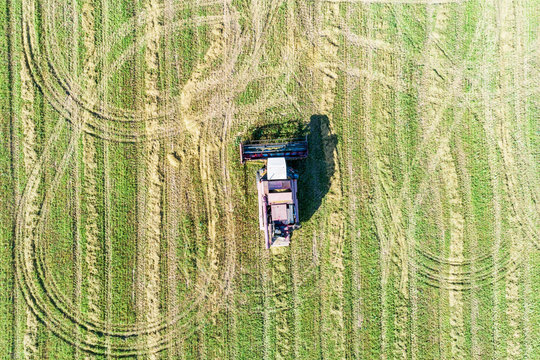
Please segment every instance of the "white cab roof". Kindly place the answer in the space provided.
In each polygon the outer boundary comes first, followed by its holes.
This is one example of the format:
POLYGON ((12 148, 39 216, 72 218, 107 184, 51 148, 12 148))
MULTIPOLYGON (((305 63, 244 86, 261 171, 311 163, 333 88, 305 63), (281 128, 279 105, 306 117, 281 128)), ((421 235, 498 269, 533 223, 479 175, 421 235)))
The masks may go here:
POLYGON ((278 158, 268 158, 267 163, 267 180, 283 180, 287 179, 287 171, 286 160, 282 156, 278 158))

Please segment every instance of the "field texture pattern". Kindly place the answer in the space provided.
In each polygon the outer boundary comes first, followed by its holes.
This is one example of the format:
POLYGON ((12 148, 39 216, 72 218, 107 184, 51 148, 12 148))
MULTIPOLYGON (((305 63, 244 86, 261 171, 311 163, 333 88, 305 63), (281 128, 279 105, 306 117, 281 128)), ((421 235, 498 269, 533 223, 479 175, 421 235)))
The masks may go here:
POLYGON ((265 359, 435 359, 540 359, 540 0, 0 0, 0 305, 0 359, 265 359), (290 247, 265 250, 263 234, 259 231, 255 174, 261 163, 239 164, 238 141, 269 124, 297 121, 309 129, 310 157, 298 163, 301 228, 294 233, 290 247))

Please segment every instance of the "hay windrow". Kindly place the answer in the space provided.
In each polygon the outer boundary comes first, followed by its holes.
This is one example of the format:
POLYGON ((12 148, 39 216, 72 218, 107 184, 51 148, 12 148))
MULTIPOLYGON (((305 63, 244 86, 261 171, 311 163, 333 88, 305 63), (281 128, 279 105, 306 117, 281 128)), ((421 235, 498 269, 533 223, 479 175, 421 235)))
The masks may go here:
MULTIPOLYGON (((331 349, 336 357, 343 357, 345 353, 345 332, 343 303, 344 299, 343 288, 344 275, 343 252, 343 246, 345 227, 339 212, 341 208, 340 204, 342 200, 340 172, 339 167, 327 170, 333 171, 328 197, 329 204, 333 209, 325 226, 325 233, 328 237, 328 276, 324 281, 325 296, 321 299, 324 309, 322 323, 322 328, 328 331, 328 336, 323 339, 327 348, 331 349)), ((323 142, 327 142, 333 131, 333 112, 338 78, 336 66, 338 62, 338 50, 340 39, 340 30, 341 16, 338 4, 325 4, 318 9, 322 24, 320 25, 323 36, 319 40, 320 49, 315 49, 318 51, 315 66, 320 71, 321 87, 321 93, 318 106, 321 114, 329 116, 329 125, 322 124, 320 131, 323 137, 323 142)), ((339 161, 335 147, 324 145, 324 154, 327 164, 334 164, 339 161)))
MULTIPOLYGON (((82 254, 82 235, 83 231, 82 220, 82 165, 79 159, 81 155, 80 146, 77 146, 74 168, 73 170, 74 196, 72 203, 75 215, 74 224, 73 257, 73 298, 74 306, 80 309, 82 302, 83 271, 82 267, 83 263, 82 254)), ((74 1, 71 5, 72 26, 73 38, 78 40, 79 36, 79 18, 76 16, 77 12, 76 4, 74 1)), ((75 71, 79 66, 79 61, 77 41, 73 40, 71 45, 74 55, 71 60, 70 64, 70 68, 75 71)), ((80 349, 80 342, 82 335, 79 330, 75 330, 73 335, 77 344, 73 356, 75 360, 80 360, 82 356, 80 349)), ((80 116, 75 109, 73 110, 74 117, 80 116)))
MULTIPOLYGON (((143 296, 145 301, 144 312, 144 320, 151 324, 160 319, 160 303, 159 299, 160 289, 160 252, 161 230, 161 201, 162 177, 159 169, 160 159, 160 140, 148 141, 144 146, 145 190, 145 215, 144 252, 141 257, 144 261, 144 291, 143 296)), ((145 91, 144 110, 149 119, 156 118, 160 101, 158 86, 160 29, 159 22, 162 15, 159 10, 157 0, 147 0, 145 4, 145 9, 149 15, 146 22, 147 44, 145 55, 145 77, 144 81, 145 91)), ((156 120, 148 120, 145 127, 149 133, 155 131, 158 125, 156 120)), ((150 349, 160 338, 150 334, 147 341, 150 349)), ((158 354, 150 353, 148 359, 157 359, 158 354)))
MULTIPOLYGON (((22 60, 20 73, 21 81, 21 97, 22 101, 21 118, 22 127, 24 136, 22 144, 23 156, 23 161, 26 175, 29 176, 33 168, 37 161, 35 120, 33 105, 34 107, 34 87, 26 63, 22 60)), ((37 359, 38 354, 37 350, 38 320, 28 307, 26 310, 26 325, 23 342, 24 352, 26 359, 37 359)), ((37 190, 39 182, 29 196, 28 203, 28 207, 25 212, 25 224, 36 224, 38 215, 38 195, 37 190)), ((28 263, 33 263, 33 258, 29 242, 25 242, 25 258, 28 263)), ((27 229, 27 236, 33 236, 31 229, 27 229)))
MULTIPOLYGON (((443 153, 441 165, 441 176, 443 180, 448 199, 450 210, 450 257, 453 259, 462 260, 463 254, 464 219, 462 214, 463 208, 458 189, 459 189, 458 177, 450 151, 448 140, 442 143, 443 153)), ((449 295, 450 317, 451 332, 450 334, 451 340, 452 358, 459 359, 465 358, 464 343, 463 295, 460 291, 450 290, 449 295)))
MULTIPOLYGON (((102 253, 102 249, 99 235, 98 220, 99 214, 96 205, 98 202, 98 173, 97 175, 98 162, 95 137, 87 136, 83 136, 84 180, 82 193, 84 197, 84 203, 86 207, 85 233, 86 239, 85 259, 86 265, 88 316, 91 320, 101 320, 103 312, 101 305, 101 293, 102 287, 101 280, 102 274, 99 267, 99 259, 102 253)), ((83 34, 83 43, 89 54, 94 54, 95 50, 95 27, 94 2, 91 0, 85 0, 82 5, 82 10, 81 25, 83 34)), ((91 92, 95 91, 97 78, 95 64, 91 61, 91 57, 87 57, 83 62, 83 71, 82 76, 87 86, 87 91, 91 92)), ((98 341, 97 337, 93 334, 86 335, 90 341, 98 341)), ((83 113, 79 116, 88 117, 88 113, 83 113)))
MULTIPOLYGON (((429 38, 430 42, 428 63, 432 70, 425 75, 430 82, 426 86, 431 96, 428 101, 428 108, 433 112, 427 112, 424 119, 428 128, 432 117, 440 119, 445 108, 438 102, 440 96, 454 100, 454 95, 446 89, 446 81, 451 81, 455 76, 448 71, 450 64, 443 51, 436 43, 444 39, 448 25, 449 19, 452 14, 448 7, 442 7, 437 10, 434 23, 434 29, 429 38)), ((450 140, 448 136, 439 140, 440 160, 440 176, 445 192, 449 209, 449 221, 447 225, 450 235, 449 259, 453 259, 459 262, 463 260, 464 230, 463 208, 460 197, 457 173, 449 144, 450 140)), ((463 302, 461 291, 449 289, 450 339, 451 358, 456 359, 461 359, 465 358, 464 343, 464 335, 463 302)), ((460 271, 459 266, 450 265, 449 274, 449 281, 456 282, 454 274, 460 271)))

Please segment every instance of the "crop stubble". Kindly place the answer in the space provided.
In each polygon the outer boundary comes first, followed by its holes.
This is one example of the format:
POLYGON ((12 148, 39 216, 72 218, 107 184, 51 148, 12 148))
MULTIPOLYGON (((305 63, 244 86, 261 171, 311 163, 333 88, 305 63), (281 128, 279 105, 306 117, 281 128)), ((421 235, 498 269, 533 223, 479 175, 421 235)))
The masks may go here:
MULTIPOLYGON (((500 3, 498 22, 482 15, 471 38, 479 39, 484 31, 500 31, 498 48, 487 55, 501 60, 498 70, 483 65, 477 78, 468 79, 467 63, 474 55, 462 53, 452 56, 446 37, 451 26, 465 27, 455 16, 463 12, 462 4, 430 5, 435 14, 434 28, 424 43, 412 44, 425 53, 403 56, 411 29, 396 15, 397 5, 318 2, 315 7, 287 2, 285 14, 288 34, 308 39, 285 42, 280 66, 273 73, 267 59, 276 53, 269 40, 281 2, 252 2, 249 11, 253 34, 241 33, 246 16, 230 3, 165 3, 148 0, 132 20, 121 26, 96 47, 92 1, 83 0, 80 32, 87 52, 80 75, 65 78, 67 61, 54 63, 53 56, 64 54, 54 37, 55 1, 43 6, 45 35, 40 41, 34 34, 33 1, 24 0, 25 60, 21 62, 21 115, 23 166, 29 180, 21 201, 17 231, 17 269, 22 290, 30 307, 23 347, 30 359, 39 346, 34 329, 37 319, 63 339, 90 354, 158 356, 158 352, 167 348, 170 359, 194 346, 197 357, 232 357, 245 352, 238 337, 246 318, 263 315, 263 353, 269 358, 305 357, 309 352, 299 335, 318 331, 321 355, 339 358, 362 354, 368 347, 360 343, 368 305, 360 302, 365 290, 359 264, 364 247, 356 213, 361 201, 368 201, 380 246, 382 322, 380 326, 380 357, 421 358, 418 303, 426 300, 419 291, 419 282, 435 289, 440 301, 428 304, 442 323, 449 320, 450 334, 439 332, 439 342, 450 344, 448 356, 456 359, 479 354, 475 347, 484 332, 474 322, 485 313, 476 300, 478 288, 493 288, 494 319, 507 325, 493 330, 496 342, 505 342, 506 357, 533 356, 536 348, 523 344, 533 338, 534 330, 525 313, 532 315, 531 266, 523 254, 538 247, 537 178, 525 132, 528 110, 525 101, 530 92, 524 80, 528 64, 525 60, 511 72, 510 64, 532 52, 523 39, 525 13, 521 2, 500 3), (251 245, 242 256, 237 233, 246 230, 234 211, 253 212, 235 201, 238 176, 229 148, 236 133, 254 123, 253 115, 284 106, 328 115, 331 124, 322 132, 339 134, 346 143, 324 154, 326 162, 336 164, 315 231, 308 220, 305 228, 295 233, 293 246, 271 255, 251 245), (100 268, 98 257, 112 255, 111 193, 115 184, 110 177, 110 142, 140 142, 139 210, 141 222, 137 295, 139 319, 135 324, 111 323, 111 258, 100 268), (64 295, 51 275, 45 242, 39 235, 61 176, 82 138, 83 179, 76 182, 84 212, 85 262, 88 269, 88 310, 81 312, 76 281, 74 297, 64 295), (467 173, 468 147, 460 141, 461 119, 471 112, 481 119, 487 146, 489 173, 492 178, 495 240, 487 255, 478 250, 474 225, 465 218, 476 211, 469 183, 475 181, 476 172, 467 173), (162 39, 187 24, 209 27, 211 41, 182 87, 173 91, 163 89, 163 69, 179 68, 173 42, 162 39), (60 121, 37 153, 33 83, 72 125, 67 151, 40 202, 42 167, 51 165, 58 139, 64 142, 66 129, 60 121), (137 70, 144 80, 138 109, 121 109, 103 93, 125 61, 134 57, 141 60, 137 70), (263 308, 246 317, 236 295, 245 284, 238 277, 246 272, 239 259, 258 261, 262 268, 252 285, 262 290, 263 308), (405 63, 420 60, 425 68, 412 76, 418 79, 418 119, 404 119, 400 94, 411 89, 403 81, 405 63), (435 222, 441 235, 438 255, 429 244, 423 244, 417 217, 427 203, 441 211, 435 222), (354 99, 362 98, 362 132, 370 158, 357 160, 356 146, 348 139, 357 124, 354 99), (140 37, 112 63, 102 55, 138 25, 145 29, 140 37), (410 122, 420 121, 421 135, 408 166, 404 166, 411 151, 397 132, 410 122), (178 20, 173 13, 190 5, 196 8, 217 5, 224 14, 202 15, 191 23, 178 20), (194 262, 176 266, 180 236, 197 237, 186 241, 201 247, 194 262), (247 105, 233 101, 254 78, 264 84, 258 101, 247 105), (305 89, 308 81, 299 59, 308 59, 317 87, 305 94, 286 92, 290 81, 305 89), (354 7, 365 10, 367 34, 356 34, 349 13, 354 7), (461 95, 465 83, 478 87, 480 105, 461 95), (181 214, 203 229, 185 233, 177 217, 181 214), (368 186, 356 179, 355 164, 369 168, 368 186), (182 277, 193 296, 184 296, 175 283, 182 277), (98 219, 104 215, 105 246, 101 248, 98 219), (501 87, 495 92, 488 87, 497 71, 501 87), (201 184, 190 184, 190 173, 200 175, 201 184), (387 21, 397 21, 398 37, 389 26, 387 21), (449 117, 448 107, 464 106, 449 117), (96 205, 102 195, 104 185, 104 210, 96 205), (358 63, 350 60, 357 51, 362 57, 358 63), (355 193, 367 188, 367 200, 355 193), (312 323, 305 314, 319 312, 312 323), (312 244, 312 259, 303 253, 312 244), (425 165, 418 185, 416 172, 425 165), (318 44, 313 56, 303 56, 318 44), (96 69, 104 69, 98 84, 96 69), (343 113, 339 96, 345 93, 343 113), (84 337, 70 339, 79 330, 84 337), (227 333, 234 345, 225 345, 227 333), (473 296, 472 308, 464 301, 473 296), (515 102, 501 100, 515 95, 515 102), (347 294, 354 294, 349 308, 347 294), (506 121, 515 116, 516 124, 506 121)), ((245 299, 261 299, 251 294, 245 299)))

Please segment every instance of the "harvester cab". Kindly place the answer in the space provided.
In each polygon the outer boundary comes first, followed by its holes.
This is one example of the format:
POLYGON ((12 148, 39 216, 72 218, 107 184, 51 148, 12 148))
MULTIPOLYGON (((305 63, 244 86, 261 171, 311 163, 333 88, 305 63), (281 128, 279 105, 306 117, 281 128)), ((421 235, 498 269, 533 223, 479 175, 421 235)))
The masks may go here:
POLYGON ((300 227, 297 193, 297 183, 298 175, 295 170, 287 165, 287 160, 302 159, 308 157, 308 146, 307 137, 299 139, 285 139, 245 142, 240 144, 241 162, 261 160, 265 161, 265 165, 257 171, 256 177, 257 181, 260 229, 264 232, 266 248, 284 246, 289 246, 292 232, 300 227))

